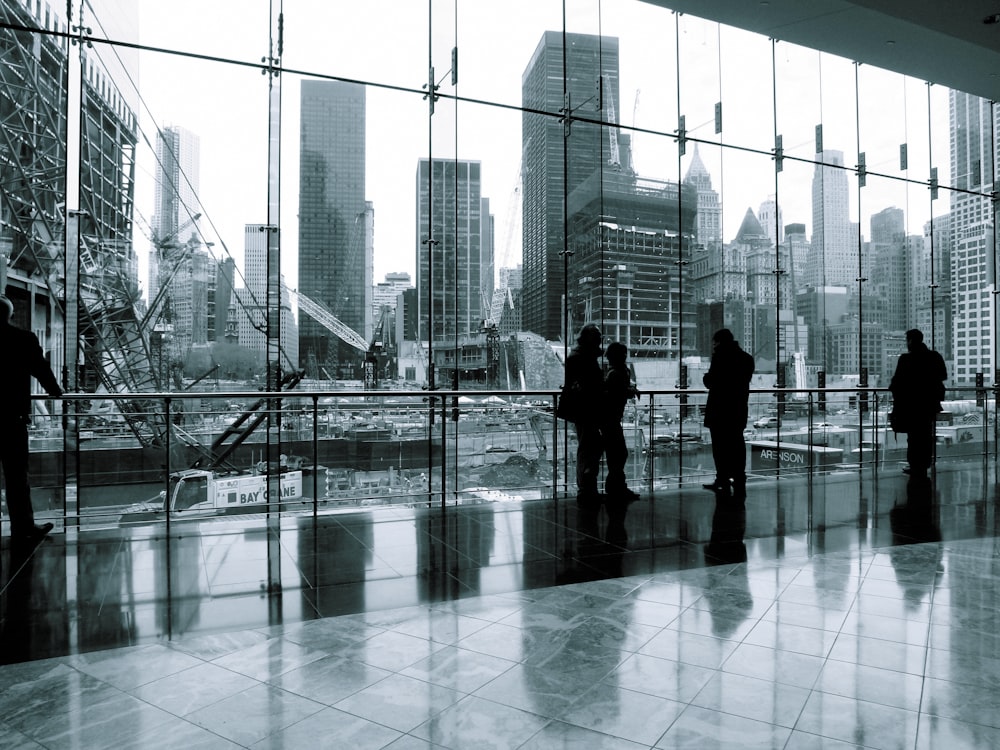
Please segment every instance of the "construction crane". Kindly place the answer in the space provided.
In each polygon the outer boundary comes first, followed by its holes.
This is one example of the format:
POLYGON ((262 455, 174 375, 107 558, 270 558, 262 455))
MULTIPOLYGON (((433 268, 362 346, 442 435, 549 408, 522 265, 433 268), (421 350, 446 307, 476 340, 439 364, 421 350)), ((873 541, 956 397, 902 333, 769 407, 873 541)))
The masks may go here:
MULTIPOLYGON (((146 328, 151 321, 166 317, 169 325, 169 294, 170 284, 190 254, 192 243, 188 242, 178 246, 175 241, 186 229, 196 224, 202 215, 196 213, 171 233, 163 237, 158 237, 154 235, 149 238, 152 244, 157 264, 157 291, 150 301, 141 323, 142 328, 146 328), (181 250, 170 257, 169 250, 181 250), (168 265, 165 273, 163 265, 168 265), (165 310, 161 311, 161 306, 165 306, 165 310)), ((200 242, 193 245, 198 246, 200 242)))
POLYGON ((388 332, 392 314, 389 306, 383 306, 381 311, 380 318, 366 354, 363 366, 363 379, 365 389, 377 389, 381 377, 389 376, 395 365, 395 347, 388 332))
POLYGON ((304 312, 337 336, 341 340, 353 347, 367 356, 370 344, 357 332, 338 319, 328 308, 299 291, 288 289, 290 296, 296 297, 299 309, 304 312))
MULTIPOLYGON (((260 398, 252 404, 231 424, 223 432, 219 434, 208 448, 202 447, 202 456, 194 461, 191 466, 192 469, 209 469, 217 471, 239 472, 243 468, 231 464, 228 460, 233 453, 270 415, 269 398, 260 398)), ((278 391, 292 390, 303 378, 305 373, 300 370, 281 374, 278 384, 278 391)))
POLYGON ((614 100, 610 77, 608 74, 602 74, 602 83, 603 81, 602 94, 606 94, 607 100, 607 117, 610 145, 610 153, 608 161, 609 165, 619 170, 622 169, 618 139, 618 127, 614 100))
MULTIPOLYGON (((517 218, 520 214, 520 205, 523 184, 525 155, 531 142, 531 136, 524 143, 507 209, 507 214, 505 222, 506 238, 499 268, 506 268, 508 263, 514 236, 518 227, 517 218)), ((499 322, 504 307, 504 303, 509 294, 507 287, 506 280, 501 276, 487 307, 488 314, 485 323, 485 328, 495 327, 499 322)))

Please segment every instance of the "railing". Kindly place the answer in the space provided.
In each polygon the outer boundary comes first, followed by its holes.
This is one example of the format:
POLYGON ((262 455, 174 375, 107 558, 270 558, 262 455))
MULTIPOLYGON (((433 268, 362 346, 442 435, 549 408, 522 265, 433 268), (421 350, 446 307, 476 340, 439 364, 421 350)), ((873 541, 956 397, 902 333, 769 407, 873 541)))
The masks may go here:
MULTIPOLYGON (((553 417, 557 391, 441 391, 339 391, 163 393, 134 395, 68 394, 52 416, 35 417, 30 439, 33 500, 36 511, 71 527, 161 524, 232 514, 325 514, 398 507, 433 507, 496 502, 555 501, 575 494, 575 430, 553 417), (127 402, 162 405, 162 411, 148 418, 172 426, 157 444, 141 445, 115 406, 127 402), (262 399, 264 421, 252 435, 233 428, 248 407, 262 399), (218 438, 228 432, 228 444, 218 438)), ((906 440, 888 429, 889 395, 881 388, 752 390, 746 435, 751 483, 819 473, 875 472, 905 464, 906 440)), ((710 441, 703 420, 704 389, 649 391, 627 407, 624 420, 630 456, 626 469, 629 485, 649 497, 660 491, 694 486, 714 476, 710 441)), ((951 389, 937 428, 937 467, 995 454, 997 444, 995 403, 985 389, 951 389)))

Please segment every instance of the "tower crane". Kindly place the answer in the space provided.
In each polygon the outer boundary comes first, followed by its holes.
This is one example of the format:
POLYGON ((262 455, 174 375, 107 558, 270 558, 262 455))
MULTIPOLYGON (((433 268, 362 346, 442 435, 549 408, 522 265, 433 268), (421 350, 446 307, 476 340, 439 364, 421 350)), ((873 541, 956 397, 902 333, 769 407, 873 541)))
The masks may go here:
POLYGON ((607 99, 607 119, 609 132, 610 148, 610 155, 608 160, 608 164, 617 169, 622 169, 618 139, 618 127, 614 100, 610 77, 608 74, 602 74, 603 89, 606 93, 607 99))
MULTIPOLYGON (((520 205, 522 194, 524 171, 525 155, 531 142, 531 136, 524 143, 507 210, 505 225, 506 235, 501 262, 498 268, 507 267, 514 236, 517 228, 517 218, 520 214, 520 205)), ((508 292, 506 283, 500 280, 493 292, 487 311, 486 328, 496 326, 499 322, 508 292)), ((484 292, 484 305, 486 296, 484 292)))
POLYGON ((158 320, 162 315, 160 308, 168 299, 170 284, 189 254, 190 242, 179 246, 174 243, 177 237, 188 228, 194 225, 201 217, 202 213, 196 213, 172 232, 163 237, 151 236, 157 267, 157 289, 154 297, 150 301, 141 324, 145 328, 151 320, 158 320), (170 258, 168 251, 180 247, 184 249, 170 258), (164 273, 164 264, 172 264, 164 273))

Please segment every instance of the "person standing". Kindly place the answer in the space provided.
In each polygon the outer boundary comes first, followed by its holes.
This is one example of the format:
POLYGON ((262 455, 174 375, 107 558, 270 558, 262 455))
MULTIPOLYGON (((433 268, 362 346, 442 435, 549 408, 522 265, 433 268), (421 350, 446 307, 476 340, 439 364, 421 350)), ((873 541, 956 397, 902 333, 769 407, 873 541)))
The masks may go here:
POLYGON ((605 355, 609 365, 609 369, 605 379, 604 423, 601 430, 604 441, 604 448, 607 470, 605 481, 605 493, 611 498, 617 499, 620 504, 628 504, 638 499, 638 494, 627 487, 625 467, 629 455, 622 425, 622 420, 626 403, 638 396, 638 392, 631 379, 631 373, 627 365, 628 351, 626 345, 620 342, 612 342, 607 348, 605 355))
POLYGON ((889 389, 893 397, 893 421, 895 431, 907 433, 907 460, 909 465, 905 472, 915 476, 925 476, 931 466, 936 435, 935 425, 944 395, 944 382, 947 378, 947 372, 943 357, 937 352, 928 348, 924 341, 923 333, 918 329, 911 329, 905 333, 907 351, 900 355, 889 389))
POLYGON ((577 436, 577 452, 576 477, 578 492, 577 503, 583 507, 599 507, 600 501, 597 484, 601 458, 604 448, 601 426, 601 401, 604 389, 604 378, 599 359, 602 354, 602 333, 596 324, 587 324, 581 330, 577 342, 567 357, 565 365, 565 382, 563 399, 569 404, 577 436))
POLYGON ((713 350, 709 369, 702 378, 708 393, 703 424, 709 429, 716 474, 714 481, 703 487, 718 492, 730 493, 730 480, 735 493, 744 497, 746 486, 746 445, 743 433, 748 419, 748 405, 750 384, 755 368, 753 356, 742 350, 730 329, 722 328, 715 333, 712 340, 713 350))
POLYGON ((12 325, 13 305, 8 297, 0 296, 0 349, 7 360, 0 371, 0 426, 3 436, 0 452, 12 538, 26 540, 40 540, 54 527, 50 522, 36 526, 31 503, 28 470, 29 449, 28 428, 31 412, 31 377, 36 378, 51 398, 57 399, 62 396, 62 390, 45 357, 37 337, 33 332, 20 329, 12 325))

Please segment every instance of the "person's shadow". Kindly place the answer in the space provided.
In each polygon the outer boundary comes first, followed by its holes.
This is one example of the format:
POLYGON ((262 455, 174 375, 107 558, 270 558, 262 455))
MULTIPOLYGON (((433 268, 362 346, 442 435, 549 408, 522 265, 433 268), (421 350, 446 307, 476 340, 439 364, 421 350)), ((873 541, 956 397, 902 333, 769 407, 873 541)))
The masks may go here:
POLYGON ((746 529, 746 508, 744 503, 723 493, 716 493, 716 505, 712 520, 712 529, 710 539, 704 550, 706 565, 732 564, 747 562, 747 550, 744 541, 746 529))
POLYGON ((576 553, 570 567, 557 577, 557 583, 565 583, 619 577, 623 575, 623 558, 627 549, 628 539, 626 520, 629 503, 616 497, 602 494, 599 506, 577 506, 576 530, 577 534, 576 553))
POLYGON ((31 618, 30 604, 35 556, 37 541, 12 538, 10 542, 6 584, 2 589, 3 615, 0 619, 0 664, 10 664, 25 661, 31 658, 33 624, 31 618))
POLYGON ((935 512, 935 505, 933 501, 933 486, 930 478, 923 476, 912 476, 906 484, 906 503, 894 506, 890 511, 890 527, 892 532, 894 545, 901 545, 928 542, 937 542, 942 540, 941 531, 934 516, 935 512))
POLYGON ((753 600, 748 581, 746 564, 748 557, 744 540, 746 531, 746 509, 743 502, 731 498, 723 493, 718 493, 716 499, 716 507, 713 514, 711 536, 704 549, 705 566, 734 565, 733 569, 721 577, 711 575, 706 580, 705 593, 713 623, 713 635, 722 638, 728 638, 753 610, 753 600))
POLYGON ((929 477, 913 476, 908 481, 906 487, 906 502, 893 507, 889 513, 893 547, 888 551, 898 583, 902 589, 907 607, 913 609, 918 608, 930 590, 937 585, 942 568, 942 550, 940 544, 926 544, 939 542, 943 539, 940 527, 935 516, 937 509, 934 499, 932 481, 929 477), (918 549, 909 546, 918 544, 926 545, 918 549))

